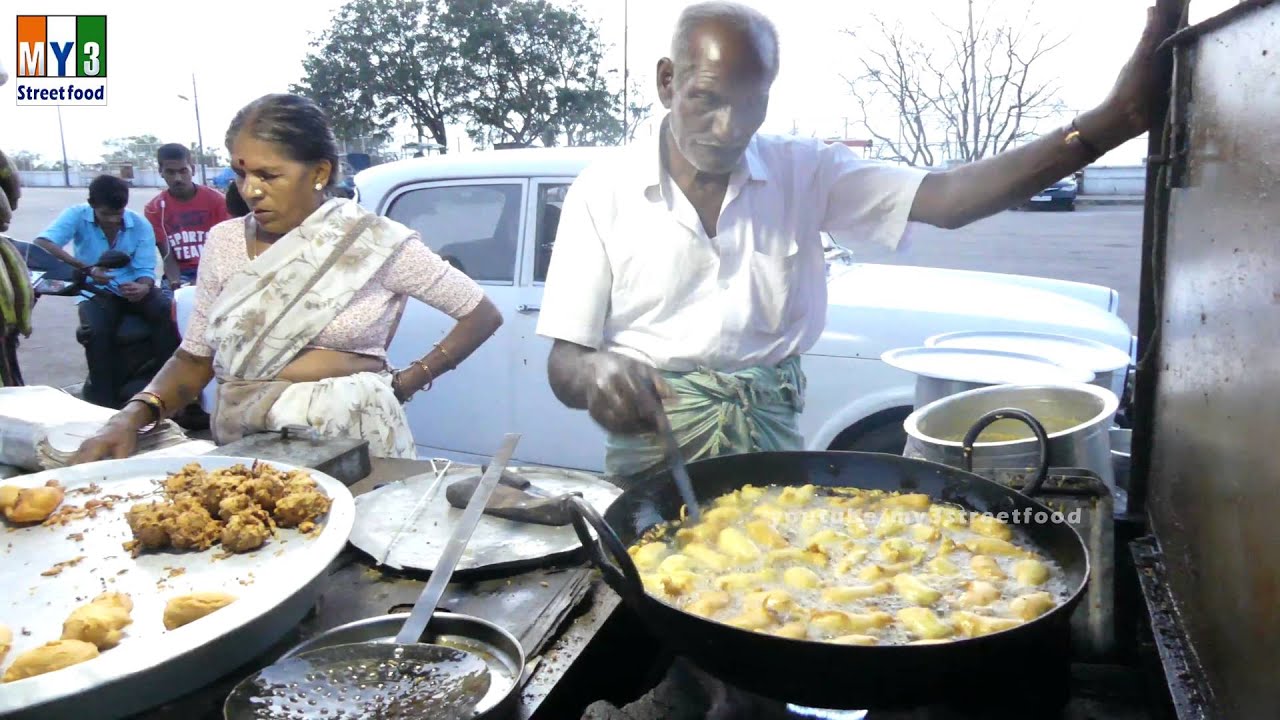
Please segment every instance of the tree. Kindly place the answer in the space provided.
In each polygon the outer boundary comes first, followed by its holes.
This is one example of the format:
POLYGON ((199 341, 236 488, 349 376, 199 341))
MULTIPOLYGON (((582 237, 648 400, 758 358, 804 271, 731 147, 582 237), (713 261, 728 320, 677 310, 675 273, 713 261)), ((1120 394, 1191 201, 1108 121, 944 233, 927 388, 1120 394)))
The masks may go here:
POLYGON ((973 161, 1005 150, 1036 135, 1039 122, 1065 113, 1055 78, 1041 78, 1042 60, 1066 40, 1041 29, 1031 18, 1035 2, 1025 4, 1023 16, 1005 22, 992 13, 990 3, 975 11, 975 0, 968 0, 966 16, 961 23, 949 23, 935 15, 935 26, 941 28, 942 40, 928 44, 907 34, 902 25, 872 16, 873 32, 843 31, 866 45, 857 75, 844 77, 861 113, 861 121, 873 138, 876 157, 929 166, 948 160, 973 161))
POLYGON ((105 164, 131 164, 137 166, 153 166, 156 162, 156 150, 162 144, 156 136, 147 134, 107 140, 103 144, 109 151, 102 156, 105 164))
POLYGON ((587 21, 577 5, 563 8, 544 0, 450 0, 446 23, 460 40, 459 52, 469 60, 464 66, 465 84, 470 92, 462 104, 469 120, 468 132, 475 141, 484 143, 495 130, 505 141, 517 144, 614 144, 634 133, 635 126, 648 114, 649 105, 630 104, 627 130, 623 130, 620 109, 622 92, 610 90, 608 79, 617 73, 601 69, 605 49, 596 24, 587 21))
POLYGON ((39 169, 42 163, 41 157, 39 154, 27 151, 19 151, 9 158, 11 164, 15 170, 22 171, 31 171, 39 169))
POLYGON ((390 140, 390 131, 399 119, 414 126, 420 143, 429 135, 435 143, 448 147, 446 125, 458 119, 463 64, 456 39, 442 21, 444 2, 440 0, 353 0, 337 10, 327 31, 311 42, 312 49, 304 59, 304 77, 290 91, 310 97, 326 110, 339 137, 353 142, 360 138, 379 146, 390 140))

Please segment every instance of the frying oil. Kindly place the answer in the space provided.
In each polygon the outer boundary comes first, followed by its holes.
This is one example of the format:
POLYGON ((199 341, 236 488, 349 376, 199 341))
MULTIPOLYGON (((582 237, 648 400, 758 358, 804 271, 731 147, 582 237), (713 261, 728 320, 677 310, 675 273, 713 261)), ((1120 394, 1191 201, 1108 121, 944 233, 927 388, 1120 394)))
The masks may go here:
MULTIPOLYGON (((649 532, 632 550, 633 558, 647 541, 664 542, 663 558, 679 553, 689 556, 692 573, 681 577, 685 585, 675 596, 662 591, 657 563, 641 570, 650 593, 683 609, 721 589, 717 581, 728 576, 759 574, 744 585, 725 590, 731 602, 703 616, 727 623, 748 613, 747 597, 767 590, 786 594, 792 602, 772 607, 773 624, 758 631, 772 633, 792 623, 804 623, 806 639, 823 640, 841 634, 871 635, 881 644, 902 644, 919 640, 896 615, 908 607, 929 607, 944 624, 956 610, 1000 618, 1017 618, 1010 604, 1018 596, 1047 591, 1055 606, 1070 598, 1071 591, 1061 567, 1023 538, 1018 526, 1006 519, 1009 541, 1017 554, 985 553, 1000 571, 980 575, 969 563, 976 554, 964 546, 972 542, 989 542, 990 537, 971 529, 975 514, 958 507, 934 503, 899 505, 904 500, 886 492, 810 486, 801 488, 771 486, 723 496, 703 511, 703 527, 676 523, 649 532), (732 529, 751 539, 750 523, 765 520, 787 543, 782 549, 754 540, 761 556, 746 561, 727 552, 720 543, 723 530, 732 529), (879 612, 895 616, 886 626, 834 633, 810 622, 815 613, 838 611, 857 614, 879 612), (895 589, 894 576, 907 573, 941 596, 930 604, 909 599, 895 589), (1025 586, 1016 579, 1015 563, 1034 558, 1049 571, 1043 583, 1025 586), (980 581, 993 585, 1000 595, 991 602, 968 606, 961 601, 971 582, 980 581), (878 583, 888 583, 887 591, 865 597, 835 601, 823 592, 830 588, 861 588, 878 583), (730 567, 715 570, 687 553, 694 542, 727 558, 730 567), (818 576, 816 587, 798 587, 783 580, 790 568, 806 568, 818 576), (779 550, 784 557, 769 556, 779 550)), ((989 529, 991 518, 978 521, 989 529)), ((951 639, 962 639, 958 627, 951 639)))

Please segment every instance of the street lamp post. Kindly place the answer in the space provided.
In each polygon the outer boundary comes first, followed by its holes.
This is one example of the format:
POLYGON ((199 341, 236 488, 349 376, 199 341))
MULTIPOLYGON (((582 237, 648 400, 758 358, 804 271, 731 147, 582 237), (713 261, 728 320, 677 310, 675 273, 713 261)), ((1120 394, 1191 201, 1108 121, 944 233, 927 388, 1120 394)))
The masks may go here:
POLYGON ((65 187, 71 187, 69 176, 69 171, 65 146, 65 139, 62 118, 60 110, 61 106, 56 106, 59 125, 60 142, 61 146, 64 180, 65 187))
POLYGON ((201 184, 207 185, 207 179, 204 158, 202 132, 198 102, 198 95, 195 76, 193 72, 192 77, 192 83, 193 93, 192 98, 187 98, 185 95, 177 94, 180 99, 192 101, 194 108, 197 131, 198 153, 197 158, 200 170, 201 184))

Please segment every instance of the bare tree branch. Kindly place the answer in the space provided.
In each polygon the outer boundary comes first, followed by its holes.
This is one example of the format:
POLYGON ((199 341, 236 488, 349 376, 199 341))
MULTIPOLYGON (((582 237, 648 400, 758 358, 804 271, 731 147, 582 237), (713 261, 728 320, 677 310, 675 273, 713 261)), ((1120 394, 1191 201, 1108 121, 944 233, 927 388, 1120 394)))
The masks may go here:
POLYGON ((992 12, 992 3, 966 0, 959 22, 934 15, 933 27, 940 28, 941 38, 928 37, 929 45, 907 34, 900 23, 891 23, 879 16, 871 16, 868 33, 849 28, 843 32, 860 43, 857 74, 842 75, 857 106, 857 119, 871 137, 877 157, 913 164, 933 165, 935 160, 968 162, 1001 152, 1035 135, 1040 122, 1059 117, 1066 109, 1058 97, 1059 87, 1046 60, 1066 41, 1037 25, 1033 16, 1034 0, 1026 4, 1025 14, 1007 19, 992 12))

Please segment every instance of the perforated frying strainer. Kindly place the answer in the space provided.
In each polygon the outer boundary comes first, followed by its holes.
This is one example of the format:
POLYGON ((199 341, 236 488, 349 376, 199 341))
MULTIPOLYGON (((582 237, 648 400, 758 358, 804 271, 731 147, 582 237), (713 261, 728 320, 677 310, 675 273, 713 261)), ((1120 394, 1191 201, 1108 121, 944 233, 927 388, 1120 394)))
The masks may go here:
POLYGON ((478 656, 449 647, 428 644, 356 643, 320 648, 293 656, 267 667, 238 684, 223 707, 227 719, 314 720, 318 718, 337 720, 432 718, 442 720, 469 720, 492 682, 486 662, 478 656))
POLYGON ((224 704, 224 716, 229 720, 313 718, 387 719, 427 717, 442 720, 470 720, 492 681, 488 665, 480 656, 453 648, 420 642, 470 537, 519 440, 519 434, 508 434, 485 473, 453 532, 439 562, 393 643, 372 641, 319 648, 279 661, 240 682, 224 704))

